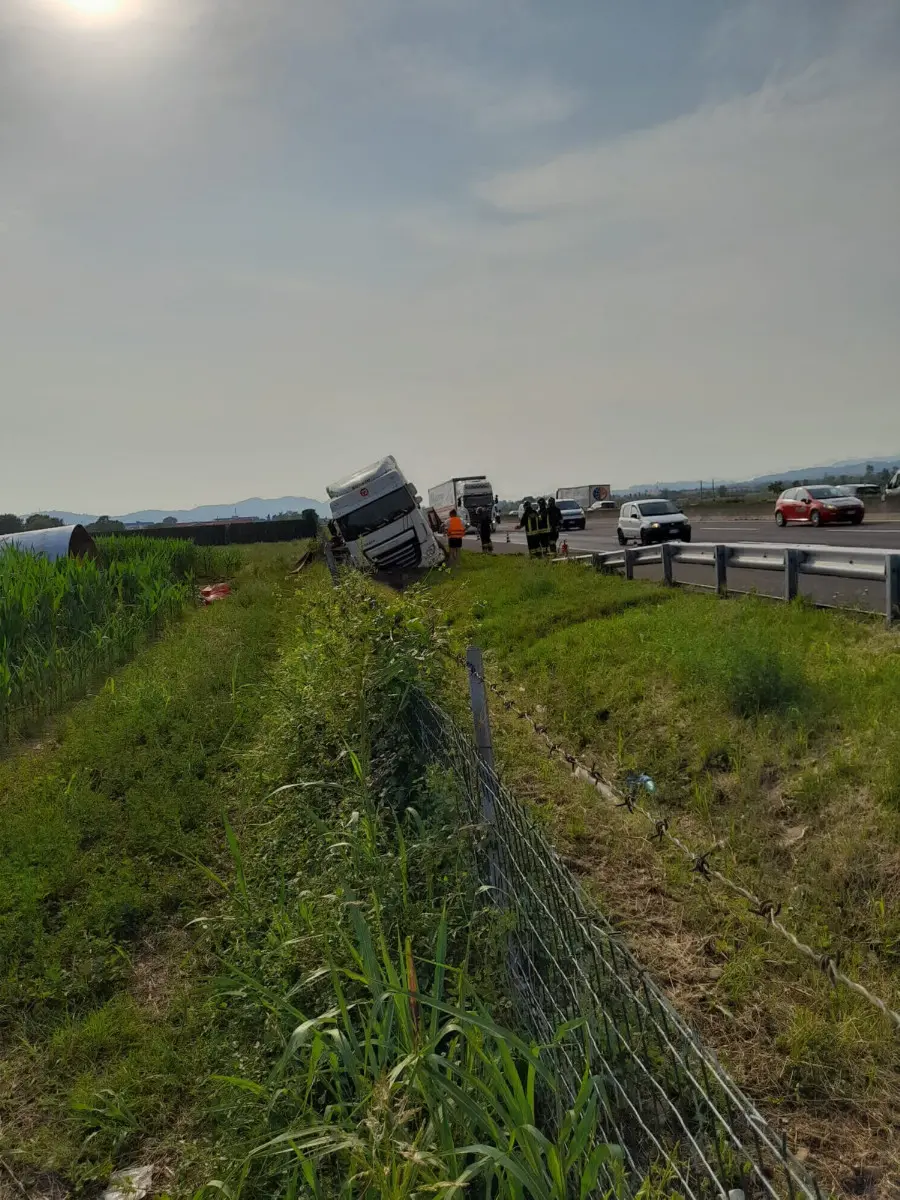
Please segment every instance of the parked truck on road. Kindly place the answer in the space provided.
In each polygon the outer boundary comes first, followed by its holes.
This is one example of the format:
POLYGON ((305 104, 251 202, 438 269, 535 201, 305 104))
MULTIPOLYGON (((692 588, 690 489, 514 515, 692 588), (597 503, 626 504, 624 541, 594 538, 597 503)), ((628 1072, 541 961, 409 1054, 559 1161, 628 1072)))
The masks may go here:
POLYGON ((477 530, 476 512, 481 507, 491 515, 493 525, 495 498, 491 482, 483 475, 456 477, 429 489, 429 507, 435 511, 441 523, 445 528, 451 509, 456 508, 458 515, 468 529, 477 530))
POLYGON ((326 488, 331 503, 331 513, 356 567, 367 563, 386 571, 436 567, 443 562, 444 554, 420 506, 414 485, 407 481, 393 456, 387 456, 326 488))

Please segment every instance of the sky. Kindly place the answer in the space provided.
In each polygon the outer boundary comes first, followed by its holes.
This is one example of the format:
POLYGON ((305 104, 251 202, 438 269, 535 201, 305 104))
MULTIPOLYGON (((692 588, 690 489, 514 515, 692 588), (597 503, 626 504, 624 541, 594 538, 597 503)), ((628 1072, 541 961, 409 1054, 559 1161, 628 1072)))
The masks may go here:
POLYGON ((311 0, 3 0, 0 10, 0 512, 50 508, 103 513, 290 494, 322 497, 329 481, 390 452, 421 491, 452 475, 485 472, 505 497, 589 482, 745 477, 764 471, 900 451, 900 0, 311 0))

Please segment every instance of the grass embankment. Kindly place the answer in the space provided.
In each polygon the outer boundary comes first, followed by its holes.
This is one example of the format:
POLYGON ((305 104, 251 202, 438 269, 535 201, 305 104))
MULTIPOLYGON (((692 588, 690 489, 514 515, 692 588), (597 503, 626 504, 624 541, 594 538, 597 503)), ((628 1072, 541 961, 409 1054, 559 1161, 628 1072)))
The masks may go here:
POLYGON ((126 660, 147 637, 159 631, 191 598, 194 579, 226 576, 238 562, 232 550, 198 547, 189 541, 111 537, 100 539, 98 559, 65 558, 53 561, 11 548, 0 553, 0 743, 87 689, 98 673, 126 660))
POLYGON ((21 1165, 26 1178, 40 1170, 58 1171, 72 1182, 103 1176, 112 1158, 137 1139, 168 1136, 196 1076, 196 1009, 186 1002, 186 922, 209 893, 193 861, 213 857, 222 841, 222 815, 234 802, 233 778, 259 715, 259 692, 283 622, 285 550, 246 551, 233 598, 192 614, 103 685, 101 693, 74 706, 42 744, 0 760, 0 1156, 21 1165))
MULTIPOLYGON (((900 639, 847 616, 744 599, 727 601, 515 558, 485 560, 469 555, 459 575, 438 582, 433 591, 453 615, 459 646, 471 640, 486 649, 488 669, 563 742, 621 783, 630 772, 648 772, 658 786, 651 803, 698 852, 717 846, 711 863, 764 898, 781 904, 783 921, 891 1004, 900 1009, 900 639)), ((819 1167, 828 1185, 889 1191, 898 1184, 896 1124, 900 1111, 900 1040, 895 1029, 865 1001, 829 982, 736 899, 704 880, 674 851, 658 849, 640 818, 610 806, 593 790, 573 782, 524 728, 494 705, 500 755, 508 779, 542 803, 557 837, 609 912, 620 920, 643 957, 747 1089, 786 1124, 791 1143, 819 1167)))
POLYGON ((172 1197, 226 1195, 251 1197, 456 1195, 467 1182, 486 1194, 556 1200, 593 1185, 602 1169, 618 1176, 618 1149, 599 1144, 596 1099, 588 1085, 549 1140, 536 1130, 557 1086, 542 1054, 494 1022, 507 1013, 494 960, 497 932, 489 910, 479 909, 448 780, 424 763, 402 720, 412 686, 440 676, 433 622, 421 599, 387 596, 356 575, 335 591, 321 570, 285 587, 284 565, 261 553, 256 577, 245 568, 234 599, 193 616, 139 656, 94 700, 82 703, 60 727, 58 747, 9 760, 2 768, 0 959, 3 963, 0 1155, 26 1187, 42 1194, 61 1180, 88 1193, 117 1166, 140 1161, 155 1166, 155 1188, 172 1197))
POLYGON ((430 769, 409 737, 403 717, 416 685, 434 686, 446 669, 430 611, 416 594, 390 597, 357 575, 338 588, 314 587, 306 594, 297 637, 287 648, 273 679, 270 706, 256 754, 260 799, 246 817, 240 843, 232 845, 238 874, 223 919, 205 926, 211 947, 223 965, 215 987, 221 1006, 215 1024, 218 1042, 235 1048, 216 1071, 226 1167, 233 1194, 250 1197, 341 1196, 402 1200, 432 1194, 477 1194, 552 1200, 590 1194, 602 1169, 617 1179, 621 1155, 600 1140, 596 1095, 587 1081, 564 1121, 544 1135, 537 1130, 560 1097, 545 1054, 495 1022, 507 1014, 496 950, 502 943, 492 910, 478 907, 469 849, 446 777, 430 769))

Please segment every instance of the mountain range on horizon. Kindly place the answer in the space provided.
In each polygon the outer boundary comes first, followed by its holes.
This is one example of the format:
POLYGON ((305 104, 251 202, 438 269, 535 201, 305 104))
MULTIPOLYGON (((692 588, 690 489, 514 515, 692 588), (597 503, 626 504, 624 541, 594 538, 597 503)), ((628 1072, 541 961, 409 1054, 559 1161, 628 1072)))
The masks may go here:
MULTIPOLYGON (((329 503, 308 497, 283 496, 276 498, 253 497, 237 502, 201 505, 186 509, 144 509, 121 514, 106 514, 126 524, 145 524, 160 523, 167 517, 175 517, 179 523, 213 521, 235 517, 265 519, 279 512, 313 509, 322 516, 330 515, 329 503)), ((715 477, 715 485, 738 486, 749 489, 762 489, 772 482, 785 481, 787 486, 791 481, 810 482, 822 479, 825 474, 863 475, 869 463, 877 470, 900 467, 900 452, 894 455, 844 460, 800 468, 791 468, 746 479, 715 477)), ((624 494, 654 491, 661 488, 689 490, 700 488, 700 479, 664 480, 631 485, 627 488, 614 488, 615 492, 624 494)), ((31 510, 43 512, 68 524, 88 524, 98 519, 99 513, 79 513, 67 510, 31 510)), ((713 483, 711 479, 703 479, 704 485, 713 483)))
MULTIPOLYGON (((900 452, 890 457, 882 456, 845 460, 801 468, 787 468, 781 471, 757 476, 747 479, 738 479, 715 476, 714 484, 745 488, 749 490, 765 488, 769 483, 784 481, 787 487, 794 480, 804 483, 819 481, 827 474, 862 475, 870 463, 877 472, 883 469, 897 469, 900 465, 900 452)), ((613 489, 625 493, 634 493, 662 488, 681 490, 699 489, 701 482, 698 478, 692 480, 662 481, 632 485, 627 488, 613 489)), ((708 478, 701 481, 705 486, 714 482, 708 478)))
POLYGON ((306 497, 284 496, 273 499, 254 497, 234 503, 201 505, 188 509, 149 509, 120 514, 100 514, 78 513, 65 510, 43 510, 50 516, 62 520, 64 524, 87 524, 95 521, 99 515, 107 515, 126 524, 147 524, 160 523, 167 517, 175 517, 179 523, 202 522, 236 517, 264 519, 279 512, 292 511, 301 512, 305 509, 313 509, 321 515, 327 515, 331 512, 324 502, 306 497))

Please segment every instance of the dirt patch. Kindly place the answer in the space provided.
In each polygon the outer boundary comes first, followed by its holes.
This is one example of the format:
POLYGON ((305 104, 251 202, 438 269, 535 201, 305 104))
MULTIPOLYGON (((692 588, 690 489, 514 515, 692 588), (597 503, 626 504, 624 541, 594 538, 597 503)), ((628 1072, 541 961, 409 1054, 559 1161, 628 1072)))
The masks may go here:
POLYGON ((191 944, 185 930, 173 928, 144 942, 134 960, 133 971, 129 990, 136 1002, 154 1018, 161 1018, 168 1010, 174 995, 183 986, 188 970, 186 960, 191 944))

